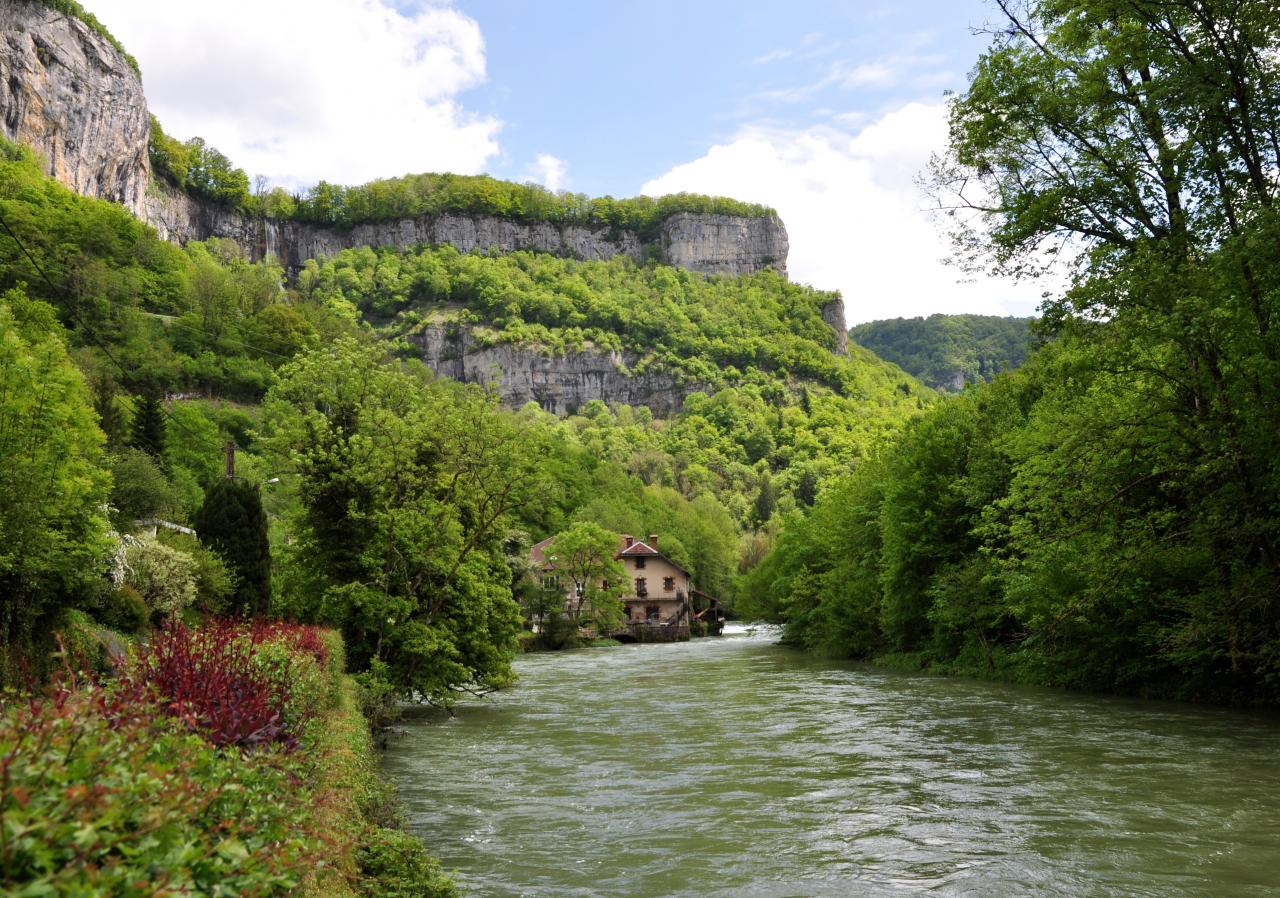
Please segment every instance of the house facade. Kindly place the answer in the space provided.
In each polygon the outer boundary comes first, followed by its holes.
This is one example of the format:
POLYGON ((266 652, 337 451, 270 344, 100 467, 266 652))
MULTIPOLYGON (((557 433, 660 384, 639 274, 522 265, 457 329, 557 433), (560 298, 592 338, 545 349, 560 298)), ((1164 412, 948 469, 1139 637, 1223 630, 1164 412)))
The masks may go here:
MULTIPOLYGON (((612 634, 622 640, 659 641, 689 639, 691 622, 699 622, 700 632, 718 633, 724 620, 716 598, 693 588, 690 572, 661 552, 658 534, 650 534, 643 540, 627 534, 621 536, 615 558, 626 572, 625 591, 621 598, 625 611, 622 629, 612 634)), ((531 558, 547 591, 564 594, 565 610, 571 612, 581 600, 579 587, 562 574, 558 566, 552 537, 531 547, 531 558)), ((611 584, 605 581, 600 587, 607 589, 611 584)))
POLYGON ((661 553, 658 534, 651 534, 643 541, 630 535, 623 535, 617 558, 627 571, 629 589, 623 597, 628 623, 673 626, 688 625, 692 590, 690 573, 661 553))

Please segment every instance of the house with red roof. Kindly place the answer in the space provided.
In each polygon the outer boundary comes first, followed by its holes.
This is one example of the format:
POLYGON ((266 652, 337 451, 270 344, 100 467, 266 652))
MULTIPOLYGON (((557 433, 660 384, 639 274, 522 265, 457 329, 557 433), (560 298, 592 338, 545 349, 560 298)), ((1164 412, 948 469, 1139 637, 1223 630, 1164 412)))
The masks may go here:
MULTIPOLYGON (((622 598, 625 608, 625 630, 611 635, 626 639, 688 639, 691 620, 705 621, 709 632, 718 633, 724 619, 717 600, 693 587, 690 574, 682 565, 666 556, 659 547, 659 534, 650 534, 643 540, 628 534, 622 534, 615 558, 622 563, 628 578, 628 588, 622 598)), ((554 537, 532 546, 531 558, 542 575, 544 588, 562 587, 555 565, 553 546, 554 537)), ((566 593, 566 604, 573 602, 575 597, 566 593)))
POLYGON ((644 541, 627 534, 623 536, 617 557, 627 571, 631 587, 623 598, 628 623, 664 626, 688 626, 692 591, 690 573, 659 551, 659 536, 651 533, 644 541))

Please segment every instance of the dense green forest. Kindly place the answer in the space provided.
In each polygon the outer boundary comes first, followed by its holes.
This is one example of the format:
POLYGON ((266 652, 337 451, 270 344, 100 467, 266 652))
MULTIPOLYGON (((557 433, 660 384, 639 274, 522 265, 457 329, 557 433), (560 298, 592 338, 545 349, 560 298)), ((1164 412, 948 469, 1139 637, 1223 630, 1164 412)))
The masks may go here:
POLYGON ((448 703, 454 689, 504 683, 520 621, 519 600, 533 600, 521 546, 589 520, 617 532, 662 532, 667 551, 690 568, 700 586, 731 601, 738 569, 755 557, 776 513, 812 503, 837 464, 869 455, 932 400, 929 390, 867 353, 839 359, 819 309, 833 297, 765 273, 742 279, 706 278, 656 264, 578 262, 524 253, 502 259, 441 249, 405 253, 354 251, 306 268, 292 288, 272 262, 251 264, 226 240, 171 246, 116 205, 79 197, 43 175, 29 151, 6 145, 0 164, 0 282, 6 309, 6 449, 26 467, 3 494, 6 662, 40 657, 53 630, 83 618, 126 634, 188 611, 262 611, 340 628, 356 667, 377 671, 390 688, 448 703), (526 341, 560 352, 591 342, 648 350, 643 361, 704 385, 671 420, 656 420, 648 409, 590 403, 563 420, 532 408, 505 411, 482 389, 439 380, 417 360, 404 336, 442 308, 501 339, 526 341), (168 529, 132 544, 138 524, 158 518, 178 525, 197 522, 205 542, 168 529), (235 444, 237 481, 251 489, 230 491, 222 474, 226 442, 235 444), (36 359, 46 386, 61 385, 55 404, 29 389, 36 359), (235 534, 267 526, 270 547, 235 534), (411 556, 421 567, 395 573, 396 560, 411 556))
POLYGON ((925 318, 879 320, 856 325, 849 330, 850 339, 881 357, 896 364, 935 389, 957 390, 968 384, 992 380, 997 374, 1020 367, 1025 361, 1032 345, 1031 319, 999 316, 935 314, 925 318))
POLYGON ((1052 340, 1021 369, 942 403, 909 425, 899 442, 831 485, 809 513, 793 512, 768 558, 746 577, 749 607, 786 622, 789 640, 816 650, 933 669, 1148 695, 1273 705, 1280 701, 1280 469, 1280 346, 1275 325, 1280 306, 1276 170, 1280 169, 1280 25, 1270 4, 1049 2, 1014 16, 979 62, 967 92, 951 101, 951 152, 934 168, 935 191, 970 229, 959 234, 978 262, 1014 270, 1039 265, 1042 247, 1076 253, 1075 285, 1041 309, 1052 340), (979 182, 982 198, 964 195, 979 182))
MULTIPOLYGON (((1229 701, 1274 702, 1277 682, 1275 345, 1274 146, 1267 136, 1280 117, 1273 58, 1250 50, 1276 45, 1275 24, 1249 4, 1231 36, 1191 10, 1042 3, 997 41, 952 109, 952 151, 934 169, 934 190, 956 206, 973 261, 1016 271, 1037 265, 1042 245, 1077 253, 1074 287, 1043 307, 1044 344, 1024 366, 945 402, 863 349, 838 358, 820 311, 833 297, 764 272, 744 278, 703 277, 649 262, 579 262, 522 252, 503 257, 437 248, 351 251, 308 265, 291 287, 271 262, 251 264, 227 241, 170 246, 118 207, 78 197, 43 176, 29 152, 6 145, 0 163, 0 287, 4 292, 4 448, 18 470, 2 494, 5 663, 40 658, 56 625, 88 619, 128 634, 187 609, 262 610, 341 628, 354 661, 394 690, 447 703, 454 690, 502 684, 531 580, 522 565, 528 543, 587 521, 616 531, 655 532, 704 588, 788 625, 789 639, 824 651, 1078 686, 1229 701), (695 389, 671 419, 595 401, 560 420, 534 407, 505 411, 482 389, 440 381, 415 359, 411 338, 424 326, 466 327, 480 341, 513 341, 557 354, 588 346, 636 352, 635 370, 664 369, 695 389), (262 521, 267 539, 209 544, 170 530, 132 544, 135 521, 262 521), (237 477, 256 488, 241 496, 217 489, 226 443, 237 446, 237 477), (999 205, 970 204, 960 190, 978 179, 999 205), (1149 91, 1132 87, 1134 59, 1152 65, 1149 91), (1050 143, 1062 164, 1043 170, 1036 161, 1050 143)), ((209 153, 187 157, 187 177, 224 163, 209 153)))
POLYGON ((154 173, 183 190, 254 215, 310 222, 342 228, 364 223, 452 212, 499 217, 516 221, 574 225, 634 232, 647 241, 655 239, 663 219, 680 212, 712 213, 757 218, 777 215, 774 209, 729 198, 683 193, 654 197, 642 196, 620 199, 551 191, 535 183, 518 184, 481 175, 423 173, 376 180, 362 185, 346 186, 321 181, 301 194, 293 194, 279 187, 251 194, 248 174, 198 136, 183 142, 165 134, 159 122, 151 116, 149 152, 154 173))

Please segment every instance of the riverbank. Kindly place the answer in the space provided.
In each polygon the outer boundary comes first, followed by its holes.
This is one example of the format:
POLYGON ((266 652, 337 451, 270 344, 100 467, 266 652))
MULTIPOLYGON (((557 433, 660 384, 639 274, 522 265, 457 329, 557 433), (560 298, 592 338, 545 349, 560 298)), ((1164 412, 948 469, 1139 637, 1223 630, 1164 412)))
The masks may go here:
POLYGON ((109 680, 68 673, 40 694, 0 694, 0 804, 6 830, 0 842, 0 892, 7 894, 109 894, 114 896, 297 895, 325 898, 408 895, 453 898, 456 889, 418 839, 404 831, 394 790, 383 780, 362 704, 362 687, 344 672, 343 644, 333 631, 276 624, 248 626, 215 621, 197 630, 166 630, 132 653, 109 680))

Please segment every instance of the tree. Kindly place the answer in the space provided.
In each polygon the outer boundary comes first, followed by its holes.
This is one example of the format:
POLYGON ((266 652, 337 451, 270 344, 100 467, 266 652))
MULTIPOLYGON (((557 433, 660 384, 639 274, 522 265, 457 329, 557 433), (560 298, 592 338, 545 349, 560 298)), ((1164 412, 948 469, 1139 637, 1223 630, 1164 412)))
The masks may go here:
POLYGON ((753 508, 753 520, 757 527, 762 526, 772 517, 777 505, 778 495, 777 488, 773 483, 770 474, 766 471, 761 477, 758 491, 753 508))
POLYGON ((144 450, 132 447, 124 447, 111 455, 110 462, 113 484, 109 500, 119 529, 126 529, 139 520, 158 517, 172 518, 182 505, 174 487, 154 457, 144 450))
POLYGON ((203 503, 193 519, 193 524, 202 543, 214 549, 227 563, 237 579, 237 586, 230 600, 230 611, 250 616, 265 614, 269 607, 271 595, 271 562, 267 517, 262 505, 260 490, 256 484, 232 478, 221 477, 212 481, 206 491, 203 503))
POLYGON ((165 434, 166 426, 162 402, 162 396, 158 390, 149 390, 136 398, 134 414, 131 426, 131 445, 149 454, 160 463, 164 464, 165 452, 165 434))
POLYGON ((0 480, 0 651, 6 662, 0 669, 0 678, 6 678, 37 637, 44 635, 59 610, 74 604, 101 573, 108 547, 105 507, 110 480, 101 463, 103 440, 87 385, 68 357, 53 307, 27 298, 20 290, 10 290, 0 298, 0 456, 5 468, 0 480))
POLYGON ((281 462, 298 473, 304 509, 299 522, 303 558, 329 585, 322 604, 310 610, 310 617, 343 628, 354 665, 382 664, 400 693, 446 704, 457 689, 490 689, 507 682, 521 615, 512 597, 510 569, 505 561, 504 540, 511 514, 546 494, 539 441, 523 421, 499 409, 493 397, 476 388, 434 381, 423 367, 383 362, 380 349, 346 338, 301 355, 281 369, 280 381, 267 397, 268 443, 281 462))
POLYGON ((600 635, 618 629, 624 618, 624 607, 619 598, 628 591, 627 574, 624 567, 616 558, 619 542, 617 535, 592 522, 579 522, 555 537, 549 556, 568 595, 565 606, 565 614, 575 626, 590 625, 600 635))
POLYGON ((935 167, 935 182, 961 226, 958 237, 974 259, 1014 272, 1037 268, 1047 256, 1067 259, 1074 267, 1073 287, 1043 307, 1048 328, 1070 340, 1053 383, 1010 445, 1015 468, 1009 496, 991 516, 990 548, 1002 554, 1005 594, 1066 681, 1133 689, 1143 682, 1176 681, 1187 696, 1274 697, 1280 629, 1271 597, 1280 592, 1280 487, 1273 462, 1280 453, 1280 380, 1273 376, 1280 355, 1280 269, 1274 249, 1279 232, 1280 20, 1267 0, 1049 0, 1024 4, 1000 1, 1006 24, 979 63, 968 91, 951 102, 951 150, 935 167))

